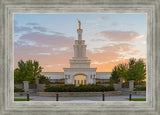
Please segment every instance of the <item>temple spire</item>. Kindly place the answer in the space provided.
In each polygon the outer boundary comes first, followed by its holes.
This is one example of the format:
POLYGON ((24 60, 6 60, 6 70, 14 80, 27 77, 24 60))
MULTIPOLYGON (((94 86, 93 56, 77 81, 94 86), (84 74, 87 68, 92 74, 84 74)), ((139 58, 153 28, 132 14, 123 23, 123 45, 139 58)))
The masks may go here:
POLYGON ((81 23, 78 19, 79 27, 77 30, 78 36, 78 40, 75 40, 75 44, 73 45, 74 51, 74 56, 70 61, 70 67, 73 68, 90 68, 90 60, 88 60, 88 57, 86 55, 86 48, 87 46, 85 44, 85 40, 82 40, 82 35, 83 29, 81 29, 81 23))

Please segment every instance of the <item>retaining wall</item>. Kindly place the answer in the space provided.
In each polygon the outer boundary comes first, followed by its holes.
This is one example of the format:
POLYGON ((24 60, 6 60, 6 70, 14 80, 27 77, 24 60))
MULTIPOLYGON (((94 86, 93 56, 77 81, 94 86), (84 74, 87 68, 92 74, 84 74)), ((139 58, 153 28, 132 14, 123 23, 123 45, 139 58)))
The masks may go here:
MULTIPOLYGON (((58 92, 60 98, 61 97, 91 97, 102 96, 102 94, 103 92, 58 92)), ((50 97, 56 97, 56 94, 58 93, 54 92, 37 92, 37 95, 41 96, 50 97)), ((121 91, 107 91, 109 92, 105 92, 104 91, 105 96, 116 96, 121 95, 121 91)))
POLYGON ((146 91, 133 91, 132 94, 135 95, 139 95, 146 96, 146 91))
POLYGON ((22 88, 23 90, 23 84, 14 84, 14 88, 22 88))

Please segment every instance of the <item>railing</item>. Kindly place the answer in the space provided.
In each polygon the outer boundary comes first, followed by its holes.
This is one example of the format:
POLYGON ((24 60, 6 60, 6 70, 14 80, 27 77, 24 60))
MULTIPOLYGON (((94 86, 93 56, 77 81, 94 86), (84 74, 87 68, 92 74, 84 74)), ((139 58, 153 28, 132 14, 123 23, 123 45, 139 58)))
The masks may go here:
MULTIPOLYGON (((63 97, 60 92, 56 92, 55 94, 56 94, 54 98, 53 96, 53 101, 63 101, 63 99, 61 99, 66 97, 63 97), (61 96, 60 97, 60 95, 61 95, 61 96)), ((68 100, 71 101, 92 101, 93 97, 92 99, 90 96, 91 100, 87 100, 90 98, 85 97, 87 98, 82 97, 84 98, 79 97, 78 100, 73 100, 77 98, 72 97, 72 100, 68 100)), ((107 101, 106 98, 105 92, 98 92, 102 94, 98 96, 100 98, 96 101, 107 101)), ((27 91, 26 96, 27 101, 31 100, 30 99, 30 93, 28 92, 27 91)), ((131 101, 132 101, 132 93, 130 92, 128 96, 128 100, 131 101)), ((95 99, 97 99, 96 97, 95 99)), ((112 101, 114 101, 113 99, 112 101)), ((66 98, 66 99, 67 99, 68 98, 66 98)), ((45 101, 45 100, 44 99, 44 101, 45 101)))
POLYGON ((122 84, 122 88, 129 88, 129 82, 126 82, 122 84))

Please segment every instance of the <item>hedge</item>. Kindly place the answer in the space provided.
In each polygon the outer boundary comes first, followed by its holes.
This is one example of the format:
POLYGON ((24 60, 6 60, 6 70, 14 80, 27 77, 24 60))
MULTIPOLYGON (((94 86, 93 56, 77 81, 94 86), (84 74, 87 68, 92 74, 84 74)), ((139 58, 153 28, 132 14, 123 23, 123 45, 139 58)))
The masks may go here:
POLYGON ((108 91, 114 91, 114 87, 112 86, 106 86, 95 84, 81 85, 77 86, 70 84, 66 85, 58 85, 46 88, 44 91, 47 92, 93 92, 108 91))
POLYGON ((24 89, 20 88, 14 88, 14 92, 24 92, 24 89))
POLYGON ((133 90, 136 91, 146 91, 146 87, 137 87, 133 90))

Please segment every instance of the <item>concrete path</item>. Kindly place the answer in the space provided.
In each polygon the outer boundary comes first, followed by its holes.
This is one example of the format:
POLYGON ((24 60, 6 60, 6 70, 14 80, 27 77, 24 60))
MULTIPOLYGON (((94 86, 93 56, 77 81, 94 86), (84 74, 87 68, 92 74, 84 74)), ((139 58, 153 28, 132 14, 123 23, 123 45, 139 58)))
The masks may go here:
MULTIPOLYGON (((59 101, 102 101, 102 97, 59 97, 59 101)), ((105 96, 105 101, 130 101, 125 98, 129 98, 129 96, 105 96)), ((31 96, 29 97, 33 100, 30 101, 56 101, 56 97, 49 97, 35 96, 31 96)), ((144 96, 132 96, 132 98, 147 98, 144 96)), ((26 98, 26 96, 17 96, 14 98, 26 98)))

